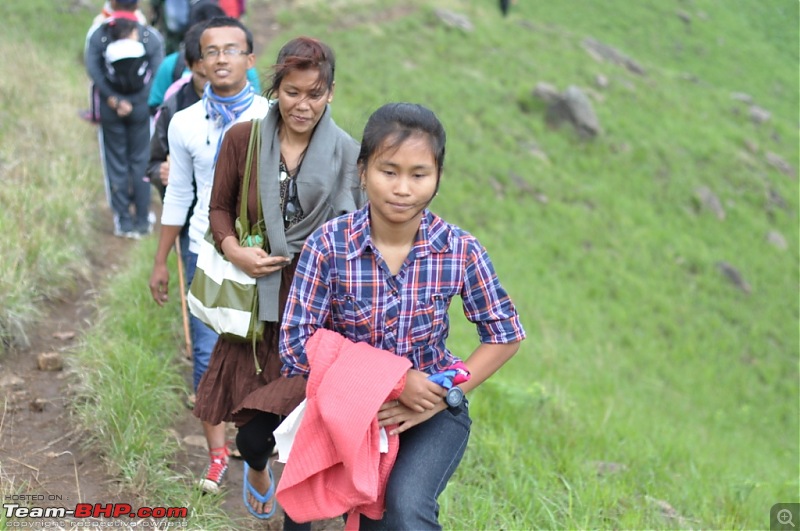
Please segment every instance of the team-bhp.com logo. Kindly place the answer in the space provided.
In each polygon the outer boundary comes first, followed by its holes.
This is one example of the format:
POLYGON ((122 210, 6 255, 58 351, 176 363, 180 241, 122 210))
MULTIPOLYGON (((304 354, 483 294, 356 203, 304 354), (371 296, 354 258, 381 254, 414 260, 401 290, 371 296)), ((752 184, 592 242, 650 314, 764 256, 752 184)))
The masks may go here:
MULTIPOLYGON (((17 524, 31 523, 31 519, 47 521, 70 519, 98 519, 102 518, 121 519, 134 519, 143 520, 152 519, 161 520, 166 519, 185 520, 188 515, 188 507, 142 507, 135 509, 128 503, 99 504, 79 503, 72 510, 65 507, 42 507, 23 505, 19 502, 8 502, 9 498, 15 499, 14 495, 5 497, 7 501, 2 505, 7 527, 30 527, 17 524)), ((79 522, 71 522, 78 527, 82 527, 79 522)), ((26 497, 25 502, 33 501, 26 497)), ((171 527, 168 523, 166 527, 171 527)))

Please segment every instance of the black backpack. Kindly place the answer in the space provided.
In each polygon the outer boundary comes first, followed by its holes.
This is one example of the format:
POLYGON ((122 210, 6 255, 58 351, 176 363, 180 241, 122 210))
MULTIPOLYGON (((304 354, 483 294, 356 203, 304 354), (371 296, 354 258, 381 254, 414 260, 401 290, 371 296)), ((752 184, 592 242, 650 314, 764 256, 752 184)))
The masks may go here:
MULTIPOLYGON (((114 90, 122 94, 130 94, 138 92, 145 88, 153 74, 146 54, 139 57, 128 57, 112 61, 108 60, 107 55, 108 47, 111 43, 108 26, 104 23, 102 41, 103 47, 103 55, 105 59, 105 77, 114 90)), ((150 31, 139 23, 139 41, 146 45, 151 35, 150 31)))
POLYGON ((174 82, 181 78, 187 66, 184 57, 183 49, 182 46, 178 53, 175 64, 172 71, 172 82, 174 82))

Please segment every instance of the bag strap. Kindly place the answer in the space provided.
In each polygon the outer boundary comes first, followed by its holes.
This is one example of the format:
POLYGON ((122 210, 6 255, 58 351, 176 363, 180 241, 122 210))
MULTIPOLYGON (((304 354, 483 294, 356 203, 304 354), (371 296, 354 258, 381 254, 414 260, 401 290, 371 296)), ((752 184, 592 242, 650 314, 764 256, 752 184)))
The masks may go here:
MULTIPOLYGON (((240 214, 239 218, 244 234, 250 234, 250 225, 247 213, 247 205, 249 193, 249 186, 254 153, 259 153, 261 148, 261 129, 260 127, 261 119, 253 119, 247 151, 243 180, 243 187, 241 195, 240 210, 240 214)), ((257 206, 257 221, 263 218, 261 198, 258 193, 257 206)))
MULTIPOLYGON (((250 225, 247 213, 247 204, 249 193, 249 186, 254 153, 260 153, 261 147, 261 119, 253 119, 252 126, 247 150, 243 181, 243 187, 241 196, 239 221, 244 234, 250 235, 250 225)), ((249 328, 252 334, 251 340, 255 367, 257 375, 261 373, 262 369, 259 363, 257 355, 257 336, 256 329, 260 324, 257 317, 258 311, 258 297, 254 297, 251 309, 251 319, 249 328)), ((257 223, 263 218, 262 206, 260 194, 257 194, 257 223)))

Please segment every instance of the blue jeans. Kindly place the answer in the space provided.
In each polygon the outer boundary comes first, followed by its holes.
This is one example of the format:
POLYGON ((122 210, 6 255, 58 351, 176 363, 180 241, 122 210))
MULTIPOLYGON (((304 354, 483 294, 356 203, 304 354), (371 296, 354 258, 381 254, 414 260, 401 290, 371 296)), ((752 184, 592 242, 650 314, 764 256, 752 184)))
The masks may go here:
POLYGON ((362 515, 360 522, 360 530, 440 530, 441 526, 438 521, 439 505, 437 500, 462 459, 469 439, 471 420, 469 416, 467 399, 460 405, 460 414, 454 415, 448 410, 442 411, 427 421, 400 434, 398 455, 388 481, 385 498, 386 510, 381 521, 370 520, 362 515))
MULTIPOLYGON (((190 314, 189 320, 193 350, 193 385, 196 392, 201 378, 208 368, 212 352, 218 339, 218 334, 211 329, 193 315, 190 314)), ((196 268, 197 254, 188 250, 188 236, 182 233, 180 238, 182 259, 183 259, 187 291, 191 284, 196 268)))

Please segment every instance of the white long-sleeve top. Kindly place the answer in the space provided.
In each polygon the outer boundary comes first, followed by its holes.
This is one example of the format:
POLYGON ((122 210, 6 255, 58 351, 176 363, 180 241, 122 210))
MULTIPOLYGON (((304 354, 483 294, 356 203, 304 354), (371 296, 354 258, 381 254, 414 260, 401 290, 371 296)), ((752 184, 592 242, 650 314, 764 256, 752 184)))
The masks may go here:
MULTIPOLYGON (((168 131, 169 154, 169 180, 164 201, 161 220, 162 225, 180 226, 184 224, 195 195, 193 179, 196 184, 197 201, 189 225, 190 251, 198 254, 200 244, 209 225, 209 205, 214 173, 214 160, 219 138, 233 123, 224 129, 207 117, 202 100, 176 113, 171 120, 168 131)), ((234 123, 265 117, 269 107, 268 100, 260 96, 255 96, 253 103, 234 123)))

